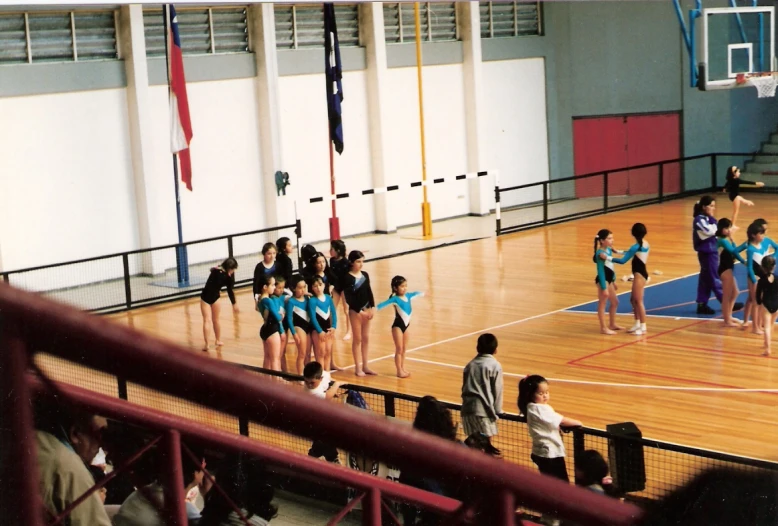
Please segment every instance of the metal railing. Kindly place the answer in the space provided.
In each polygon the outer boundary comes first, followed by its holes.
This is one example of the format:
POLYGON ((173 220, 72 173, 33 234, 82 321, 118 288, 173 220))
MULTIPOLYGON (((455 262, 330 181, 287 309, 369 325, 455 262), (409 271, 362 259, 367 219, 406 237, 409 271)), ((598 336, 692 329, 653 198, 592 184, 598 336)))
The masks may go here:
MULTIPOLYGON (((350 451, 357 451, 418 475, 429 475, 455 481, 473 497, 463 503, 297 454, 199 423, 62 383, 47 382, 68 399, 97 414, 139 424, 165 434, 166 449, 173 453, 182 436, 200 440, 206 445, 250 453, 270 465, 288 466, 300 473, 362 491, 362 524, 381 525, 385 497, 409 502, 442 514, 446 524, 455 526, 476 512, 491 525, 514 525, 517 504, 583 524, 634 525, 642 515, 638 508, 530 471, 362 411, 341 407, 291 389, 279 382, 191 352, 176 345, 0 283, 0 377, 5 393, 0 399, 0 438, 3 444, 0 480, 9 481, 0 493, 0 514, 14 524, 41 526, 37 465, 30 395, 41 387, 27 374, 36 351, 42 350, 78 367, 90 367, 101 374, 126 379, 128 393, 133 385, 253 422, 278 431, 327 442, 350 451)), ((171 453, 166 461, 164 488, 169 496, 181 495, 181 457, 171 453)), ((187 523, 183 499, 169 498, 166 504, 170 524, 182 526, 187 523)))
POLYGON ((731 153, 710 153, 617 168, 584 174, 577 176, 507 187, 495 186, 496 216, 496 234, 500 235, 625 209, 653 204, 707 192, 719 192, 723 186, 726 167, 734 164, 741 166, 744 160, 755 156, 776 157, 778 154, 755 152, 735 152, 731 153))
POLYGON ((146 249, 142 249, 11 271, 0 272, 0 280, 22 289, 40 293, 84 310, 103 313, 140 307, 199 294, 209 274, 210 268, 221 263, 227 257, 235 257, 239 264, 235 274, 236 286, 252 282, 254 267, 261 257, 261 246, 267 242, 274 242, 284 236, 294 240, 299 250, 301 225, 299 220, 294 224, 285 225, 146 249), (188 254, 188 284, 181 285, 176 275, 176 251, 184 246, 188 254))

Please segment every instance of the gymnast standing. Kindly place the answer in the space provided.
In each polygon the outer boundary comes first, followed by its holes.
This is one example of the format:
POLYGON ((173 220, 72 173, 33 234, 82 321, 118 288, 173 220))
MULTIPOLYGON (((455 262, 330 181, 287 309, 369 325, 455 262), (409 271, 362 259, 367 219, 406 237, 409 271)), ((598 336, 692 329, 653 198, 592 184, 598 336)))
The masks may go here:
POLYGON ((716 236, 717 236, 717 247, 719 254, 719 262, 718 271, 722 284, 722 314, 725 326, 736 327, 741 324, 731 316, 735 312, 743 308, 743 304, 735 302, 739 293, 737 282, 734 275, 734 260, 736 259, 745 265, 746 262, 739 253, 746 248, 746 243, 736 247, 731 238, 731 221, 726 217, 718 221, 716 236))
POLYGON ((612 232, 606 229, 601 229, 594 238, 594 255, 593 260, 597 266, 597 275, 594 281, 597 287, 598 295, 598 317, 602 334, 611 335, 616 334, 616 330, 624 329, 616 324, 616 315, 619 301, 616 293, 615 274, 612 263, 612 254, 613 236, 612 232), (610 300, 609 319, 609 326, 605 322, 605 307, 608 300, 610 300))
POLYGON ((402 276, 399 275, 392 278, 391 285, 392 292, 388 299, 378 305, 376 309, 380 310, 390 305, 394 305, 395 309, 395 318, 391 328, 392 335, 396 351, 395 360, 398 378, 407 378, 411 374, 404 368, 405 360, 405 354, 408 343, 408 329, 410 325, 412 313, 412 308, 411 301, 413 297, 423 296, 423 292, 407 292, 407 280, 402 276))
POLYGON ((335 365, 333 355, 334 332, 337 327, 337 313, 331 296, 325 294, 323 280, 317 276, 311 280, 312 295, 308 301, 309 315, 313 329, 312 333, 314 354, 317 361, 327 370, 342 370, 335 365))
POLYGON ((296 276, 290 285, 293 292, 293 296, 289 298, 286 306, 287 312, 286 318, 288 328, 295 342, 297 349, 296 369, 298 375, 302 375, 304 366, 310 362, 310 357, 312 345, 312 339, 311 334, 313 330, 308 307, 309 301, 307 297, 308 289, 305 281, 301 276, 296 276))
POLYGON ((614 258, 611 260, 615 263, 623 264, 632 259, 632 271, 633 277, 631 297, 631 302, 635 319, 633 326, 626 331, 632 333, 639 336, 647 332, 646 319, 646 312, 644 304, 644 288, 646 283, 649 278, 646 265, 650 248, 648 243, 644 239, 647 234, 647 229, 645 225, 641 223, 636 223, 632 226, 631 233, 637 242, 620 258, 614 258))
POLYGON ((772 329, 778 317, 778 284, 773 273, 777 262, 773 256, 765 256, 762 261, 762 267, 764 271, 764 275, 760 278, 757 288, 756 297, 756 303, 762 307, 762 314, 764 329, 764 356, 770 356, 771 352, 771 339, 772 329))
POLYGON ((716 235, 717 229, 717 222, 714 216, 716 205, 715 199, 707 194, 695 203, 693 213, 693 248, 697 252, 700 265, 696 300, 697 304, 697 314, 711 315, 716 313, 708 304, 712 292, 716 297, 721 302, 723 297, 721 282, 718 273, 719 258, 716 235))
POLYGON ((261 274, 259 278, 259 299, 257 303, 257 309, 263 319, 263 324, 258 333, 263 342, 264 357, 263 362, 263 368, 279 371, 281 370, 281 352, 282 316, 278 308, 278 304, 273 295, 276 285, 275 278, 269 274, 261 274))
POLYGON ((374 375, 378 374, 368 368, 368 351, 370 322, 375 314, 375 303, 368 273, 361 270, 364 263, 364 253, 355 250, 350 252, 348 258, 351 265, 350 271, 344 278, 343 285, 345 298, 349 308, 349 315, 353 331, 352 352, 355 364, 355 372, 356 376, 374 375))
POLYGON ((740 178, 741 172, 737 166, 730 166, 727 171, 726 178, 726 182, 723 191, 728 192, 730 201, 733 203, 732 230, 738 229, 736 224, 741 203, 747 206, 754 206, 753 202, 744 198, 740 195, 740 188, 745 187, 754 187, 759 188, 764 187, 764 183, 747 181, 740 178))
POLYGON ((265 243, 262 249, 263 260, 258 263, 255 267, 253 281, 253 289, 254 299, 258 302, 262 292, 263 283, 265 283, 264 277, 269 276, 273 276, 276 272, 276 261, 277 247, 272 243, 265 243))
POLYGON ((346 245, 342 240, 332 240, 330 248, 330 267, 333 279, 332 296, 337 309, 342 303, 345 316, 345 329, 346 333, 342 340, 347 340, 351 339, 351 335, 350 322, 348 314, 348 306, 345 301, 343 295, 343 282, 345 275, 350 271, 350 264, 347 258, 346 245))
POLYGON ((207 351, 209 347, 209 324, 212 323, 214 331, 216 348, 222 346, 219 316, 220 310, 219 300, 221 287, 226 286, 228 295, 233 307, 233 312, 238 314, 239 310, 233 290, 235 281, 234 273, 238 266, 237 261, 231 257, 224 260, 219 267, 211 268, 210 274, 202 291, 200 305, 203 318, 203 335, 205 344, 202 350, 207 351))
POLYGON ((744 314, 744 329, 748 326, 749 314, 753 320, 752 331, 755 334, 763 334, 762 319, 759 313, 756 302, 756 289, 759 278, 763 277, 764 273, 761 264, 763 259, 767 254, 770 247, 774 250, 778 250, 778 244, 765 236, 765 228, 762 224, 754 222, 747 229, 748 240, 747 251, 747 264, 749 297, 746 303, 744 314))

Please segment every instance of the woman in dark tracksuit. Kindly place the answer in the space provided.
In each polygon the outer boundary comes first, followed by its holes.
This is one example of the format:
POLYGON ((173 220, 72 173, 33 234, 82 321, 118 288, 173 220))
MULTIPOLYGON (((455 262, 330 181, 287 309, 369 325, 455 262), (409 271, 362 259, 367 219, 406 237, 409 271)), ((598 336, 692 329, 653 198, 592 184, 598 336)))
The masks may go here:
POLYGON ((714 310, 707 305, 712 291, 720 302, 722 298, 722 287, 718 272, 719 257, 716 238, 717 222, 713 215, 715 211, 715 201, 711 196, 705 195, 694 205, 693 238, 693 246, 698 255, 701 270, 699 276, 696 303, 697 301, 697 314, 705 314, 710 315, 715 314, 714 310))

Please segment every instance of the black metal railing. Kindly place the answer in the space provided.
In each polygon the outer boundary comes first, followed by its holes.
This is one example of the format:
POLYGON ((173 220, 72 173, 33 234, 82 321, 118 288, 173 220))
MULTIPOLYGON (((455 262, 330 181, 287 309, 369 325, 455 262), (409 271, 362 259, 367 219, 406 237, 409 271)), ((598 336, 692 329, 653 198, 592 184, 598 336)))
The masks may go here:
POLYGON ((755 156, 778 157, 778 154, 755 152, 735 152, 731 153, 710 153, 629 166, 584 174, 577 176, 506 187, 495 186, 496 216, 496 233, 499 235, 640 206, 653 204, 707 192, 718 192, 723 185, 726 167, 732 165, 742 166, 744 160, 755 156))
POLYGON ((254 265, 259 261, 262 244, 284 237, 294 240, 299 251, 301 226, 299 220, 294 224, 285 225, 146 249, 142 249, 11 271, 0 272, 0 279, 18 288, 37 292, 88 311, 110 312, 134 308, 199 294, 209 274, 210 268, 220 263, 227 257, 235 257, 239 264, 235 277, 238 286, 252 282, 254 265), (176 253, 181 246, 188 252, 188 281, 182 283, 177 274, 176 253))
MULTIPOLYGON (((612 474, 622 489, 621 493, 632 500, 659 499, 685 484, 693 477, 708 468, 723 467, 746 471, 763 470, 778 471, 778 463, 643 438, 635 438, 588 427, 580 427, 563 434, 570 480, 574 479, 575 460, 583 451, 593 449, 599 451, 609 461, 612 474)), ((36 363, 50 378, 104 394, 119 397, 136 404, 168 412, 227 431, 243 435, 306 455, 311 444, 308 439, 266 427, 259 422, 242 419, 201 406, 192 402, 129 383, 122 379, 44 354, 37 354, 36 363)), ((536 470, 530 458, 532 444, 528 434, 525 417, 507 413, 500 416, 497 435, 491 441, 501 451, 503 460, 536 470)), ((347 385, 342 388, 361 392, 371 411, 409 425, 413 420, 421 397, 358 385, 347 385)), ((275 377, 293 387, 302 388, 302 377, 243 365, 244 369, 258 375, 275 377)), ((461 429, 461 405, 444 401, 458 427, 459 439, 464 439, 461 429)))

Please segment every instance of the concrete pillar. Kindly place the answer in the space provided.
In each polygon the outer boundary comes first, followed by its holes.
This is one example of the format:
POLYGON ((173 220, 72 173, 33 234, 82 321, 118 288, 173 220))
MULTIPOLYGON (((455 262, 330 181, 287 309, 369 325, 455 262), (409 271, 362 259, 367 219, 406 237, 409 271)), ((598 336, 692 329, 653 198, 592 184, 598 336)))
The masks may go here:
MULTIPOLYGON (((149 81, 146 54, 142 4, 122 5, 120 9, 119 32, 120 54, 124 61, 127 81, 127 103, 137 222, 138 240, 139 248, 148 248, 160 245, 169 240, 169 236, 165 236, 153 226, 159 224, 155 195, 149 183, 155 176, 153 165, 153 136, 151 128, 151 117, 149 81)), ((148 274, 155 274, 163 271, 160 260, 152 263, 152 257, 143 258, 141 272, 148 274)))
MULTIPOLYGON (((360 36, 366 52, 368 103, 368 117, 370 125, 370 145, 372 182, 374 188, 381 188, 391 184, 391 179, 387 170, 385 141, 389 134, 386 98, 387 98, 388 73, 383 11, 383 4, 379 2, 368 2, 359 4, 360 36)), ((374 195, 374 207, 376 230, 380 232, 392 232, 397 230, 396 221, 390 212, 387 193, 374 195)))
MULTIPOLYGON (((485 119, 480 113, 482 109, 484 92, 482 69, 482 51, 481 47, 479 1, 469 1, 467 2, 457 2, 457 17, 463 49, 463 69, 465 104, 465 116, 467 143, 467 172, 474 172, 491 168, 483 165, 482 141, 486 140, 485 119)), ((493 203, 493 178, 482 177, 468 180, 469 200, 469 214, 474 215, 483 215, 488 214, 493 203)))
POLYGON ((264 195, 265 218, 268 226, 291 223, 294 219, 294 207, 290 197, 277 196, 274 174, 277 170, 284 171, 281 138, 278 75, 278 66, 275 29, 274 5, 267 3, 250 5, 248 11, 249 29, 257 68, 257 94, 261 165, 264 195))

